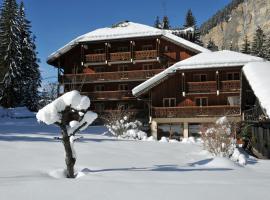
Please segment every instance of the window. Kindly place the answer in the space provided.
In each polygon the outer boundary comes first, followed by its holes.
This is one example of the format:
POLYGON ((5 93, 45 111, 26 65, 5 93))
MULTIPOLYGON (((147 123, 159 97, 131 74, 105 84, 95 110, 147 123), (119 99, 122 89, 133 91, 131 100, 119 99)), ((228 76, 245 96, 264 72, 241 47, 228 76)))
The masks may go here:
POLYGON ((94 53, 97 54, 103 54, 104 53, 104 49, 100 48, 102 49, 94 49, 94 53))
POLYGON ((240 96, 229 96, 228 98, 227 96, 228 105, 233 106, 240 105, 240 96))
POLYGON ((200 98, 195 98, 196 107, 197 106, 208 106, 208 98, 206 97, 198 97, 200 98))
POLYGON ((119 65, 118 67, 118 71, 127 71, 128 69, 128 65, 119 65))
POLYGON ((128 85, 126 84, 119 84, 119 85, 118 89, 121 90, 128 90, 128 85))
POLYGON ((205 74, 197 74, 193 75, 193 78, 195 82, 202 82, 207 81, 207 75, 205 74))
POLYGON ((175 139, 180 140, 180 138, 183 138, 183 124, 159 124, 158 127, 158 139, 159 139, 164 136, 167 137, 172 138, 170 139, 175 139))
POLYGON ((117 51, 122 52, 128 52, 129 50, 129 48, 125 46, 121 46, 123 47, 119 47, 118 46, 117 51))
POLYGON ((143 45, 142 48, 143 51, 149 50, 153 50, 153 45, 149 44, 150 45, 143 45))
POLYGON ((200 137, 201 135, 201 124, 195 124, 192 123, 188 125, 188 129, 189 137, 200 137))
POLYGON ((176 105, 176 98, 163 98, 163 107, 175 107, 176 105))
POLYGON ((227 73, 227 80, 240 80, 240 73, 238 72, 231 72, 227 73))
POLYGON ((105 89, 104 85, 95 85, 95 91, 104 91, 105 89))
POLYGON ((143 70, 152 70, 153 66, 152 64, 143 64, 143 70))

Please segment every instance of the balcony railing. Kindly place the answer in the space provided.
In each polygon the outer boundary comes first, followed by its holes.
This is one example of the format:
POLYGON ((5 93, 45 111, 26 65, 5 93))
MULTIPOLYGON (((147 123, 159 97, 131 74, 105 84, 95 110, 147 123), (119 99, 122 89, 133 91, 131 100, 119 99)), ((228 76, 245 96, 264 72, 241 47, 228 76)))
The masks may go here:
POLYGON ((146 80, 156 74, 160 73, 164 69, 156 69, 152 70, 137 70, 131 71, 111 72, 106 72, 87 74, 67 74, 61 77, 60 82, 63 84, 79 83, 96 82, 116 81, 121 80, 146 80))
POLYGON ((186 83, 188 84, 188 92, 215 92, 217 90, 216 81, 208 81, 204 82, 190 82, 186 83))
POLYGON ((158 118, 182 118, 199 117, 203 117, 210 116, 208 117, 228 116, 240 116, 240 106, 229 106, 223 105, 225 106, 205 106, 199 107, 199 106, 179 107, 154 107, 153 110, 153 117, 158 118))
POLYGON ((111 62, 120 61, 130 61, 131 59, 131 53, 129 52, 117 52, 115 53, 110 53, 110 60, 111 62))
POLYGON ((135 58, 133 59, 138 60, 142 60, 153 59, 157 58, 157 51, 155 50, 148 50, 144 51, 135 51, 135 58))
POLYGON ((221 90, 224 91, 240 90, 240 80, 230 80, 226 81, 221 81, 221 90))
MULTIPOLYGON (((141 60, 156 59, 157 57, 157 50, 147 50, 143 51, 134 51, 134 59, 137 60, 141 60)), ((112 52, 114 53, 109 53, 109 57, 108 62, 113 62, 126 61, 130 61, 131 59, 131 52, 112 52)), ((104 53, 102 54, 89 54, 85 56, 85 59, 86 63, 96 63, 105 62, 106 60, 106 54, 104 53)), ((176 56, 172 53, 168 55, 174 57, 176 56)))
POLYGON ((117 91, 105 91, 87 92, 83 92, 81 93, 88 96, 92 99, 90 100, 125 100, 132 99, 136 98, 132 95, 132 92, 128 90, 124 91, 119 90, 117 91))
POLYGON ((85 58, 86 62, 90 63, 94 63, 105 62, 106 60, 106 54, 89 54, 85 56, 85 58))

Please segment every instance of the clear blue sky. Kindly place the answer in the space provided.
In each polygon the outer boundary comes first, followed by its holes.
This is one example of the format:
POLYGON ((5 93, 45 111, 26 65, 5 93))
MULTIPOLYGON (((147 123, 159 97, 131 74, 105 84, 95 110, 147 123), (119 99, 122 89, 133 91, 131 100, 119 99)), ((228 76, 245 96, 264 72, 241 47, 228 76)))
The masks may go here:
MULTIPOLYGON (((46 59, 50 54, 64 45, 71 40, 78 36, 100 27, 110 26, 115 23, 120 21, 127 20, 142 23, 152 26, 157 15, 161 17, 165 14, 169 17, 171 26, 181 26, 184 21, 185 15, 188 9, 191 8, 199 26, 219 9, 223 7, 231 1, 229 0, 105 0, 24 0, 27 18, 32 22, 32 30, 37 38, 37 47, 41 61, 40 66, 41 66, 42 76, 45 79, 49 77, 55 77, 54 79, 47 79, 47 81, 51 81, 56 80, 57 71, 50 66, 46 64, 46 59)), ((0 0, 1 4, 4 0, 0 0)))

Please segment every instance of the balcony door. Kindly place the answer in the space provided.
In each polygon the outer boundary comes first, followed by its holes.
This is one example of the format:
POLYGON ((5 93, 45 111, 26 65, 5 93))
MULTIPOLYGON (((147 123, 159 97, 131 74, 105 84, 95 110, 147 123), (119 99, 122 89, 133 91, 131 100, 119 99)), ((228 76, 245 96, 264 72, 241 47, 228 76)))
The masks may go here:
POLYGON ((176 98, 163 98, 163 107, 175 107, 176 105, 176 98))

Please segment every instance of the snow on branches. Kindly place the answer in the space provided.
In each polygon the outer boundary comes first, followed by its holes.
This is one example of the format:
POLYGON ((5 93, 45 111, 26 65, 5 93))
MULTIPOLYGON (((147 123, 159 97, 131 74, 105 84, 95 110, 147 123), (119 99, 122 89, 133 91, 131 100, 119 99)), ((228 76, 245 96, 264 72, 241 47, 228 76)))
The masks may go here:
POLYGON ((97 118, 97 114, 93 112, 87 110, 90 106, 90 99, 86 96, 80 95, 78 91, 75 90, 70 92, 66 93, 49 104, 40 110, 38 112, 36 116, 38 120, 47 124, 47 125, 56 124, 61 124, 67 126, 68 135, 73 135, 75 130, 77 130, 80 126, 80 131, 85 129, 89 125, 97 118))

